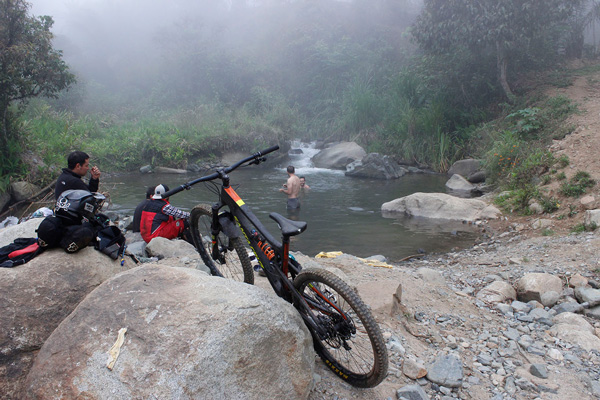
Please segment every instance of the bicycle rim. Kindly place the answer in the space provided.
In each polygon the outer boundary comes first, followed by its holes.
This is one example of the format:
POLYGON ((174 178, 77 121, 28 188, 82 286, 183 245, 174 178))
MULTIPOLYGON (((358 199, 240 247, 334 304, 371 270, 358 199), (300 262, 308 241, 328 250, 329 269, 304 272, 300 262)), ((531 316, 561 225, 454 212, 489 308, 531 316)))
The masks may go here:
POLYGON ((250 260, 248 256, 248 251, 240 237, 231 239, 221 231, 216 239, 220 250, 220 258, 216 260, 212 258, 212 246, 211 233, 212 211, 211 206, 202 204, 192 208, 190 219, 191 230, 195 246, 202 259, 211 271, 212 275, 220 276, 237 281, 254 284, 254 275, 250 260))
POLYGON ((326 337, 320 338, 316 332, 312 332, 314 345, 316 351, 330 369, 340 378, 355 386, 366 388, 377 386, 387 376, 388 360, 386 347, 378 325, 368 308, 355 291, 335 275, 325 270, 319 269, 305 269, 294 279, 294 285, 310 306, 316 323, 327 333, 326 337))

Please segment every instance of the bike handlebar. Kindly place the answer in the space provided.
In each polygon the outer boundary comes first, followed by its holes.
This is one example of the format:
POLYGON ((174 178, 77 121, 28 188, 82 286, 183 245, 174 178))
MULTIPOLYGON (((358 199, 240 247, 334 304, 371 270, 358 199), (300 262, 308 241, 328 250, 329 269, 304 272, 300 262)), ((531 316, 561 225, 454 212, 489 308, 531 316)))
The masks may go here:
POLYGON ((264 156, 279 149, 279 145, 275 145, 264 150, 255 153, 237 162, 230 166, 206 176, 185 183, 163 194, 162 199, 167 198, 175 194, 187 189, 189 190, 193 185, 202 182, 211 181, 231 172, 247 162, 252 161, 252 163, 258 164, 263 161, 265 161, 264 156))

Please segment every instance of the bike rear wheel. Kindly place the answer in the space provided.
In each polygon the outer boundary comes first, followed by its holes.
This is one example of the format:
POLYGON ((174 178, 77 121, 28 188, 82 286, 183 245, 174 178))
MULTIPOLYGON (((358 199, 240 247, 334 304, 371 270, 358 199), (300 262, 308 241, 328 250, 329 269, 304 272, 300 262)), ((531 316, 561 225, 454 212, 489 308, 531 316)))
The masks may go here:
POLYGON ((335 275, 325 270, 314 268, 304 270, 298 274, 293 283, 309 305, 315 318, 315 322, 326 332, 325 337, 319 337, 318 332, 312 332, 315 350, 330 369, 339 377, 356 387, 367 388, 377 386, 387 376, 388 362, 387 350, 378 324, 367 307, 357 293, 335 275))
POLYGON ((213 275, 251 284, 254 284, 254 275, 247 248, 244 246, 244 242, 240 237, 236 238, 230 238, 221 231, 216 239, 220 250, 220 259, 212 259, 212 243, 211 234, 212 210, 210 206, 205 204, 200 204, 192 209, 190 219, 190 228, 195 246, 202 259, 213 275))

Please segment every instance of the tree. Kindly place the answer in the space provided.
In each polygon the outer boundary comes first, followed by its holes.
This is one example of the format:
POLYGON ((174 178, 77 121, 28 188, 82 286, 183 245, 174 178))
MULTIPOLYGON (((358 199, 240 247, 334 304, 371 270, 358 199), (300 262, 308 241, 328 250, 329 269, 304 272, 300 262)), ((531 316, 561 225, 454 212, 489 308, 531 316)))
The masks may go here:
POLYGON ((440 54, 447 54, 458 48, 468 48, 474 53, 487 49, 495 52, 498 81, 510 102, 514 97, 507 78, 511 52, 532 49, 535 43, 539 43, 539 38, 554 37, 549 33, 555 33, 558 29, 562 28, 583 0, 425 0, 424 8, 413 28, 413 36, 424 51, 440 54))
POLYGON ((13 103, 26 104, 29 99, 39 96, 56 97, 60 91, 67 88, 75 81, 75 77, 69 72, 68 67, 62 59, 62 52, 53 48, 52 43, 53 34, 49 31, 53 24, 52 18, 48 16, 35 17, 28 15, 30 4, 23 0, 0 0, 0 116, 1 120, 0 135, 0 142, 3 157, 9 157, 8 145, 9 139, 16 139, 17 134, 9 129, 10 116, 9 109, 13 103))

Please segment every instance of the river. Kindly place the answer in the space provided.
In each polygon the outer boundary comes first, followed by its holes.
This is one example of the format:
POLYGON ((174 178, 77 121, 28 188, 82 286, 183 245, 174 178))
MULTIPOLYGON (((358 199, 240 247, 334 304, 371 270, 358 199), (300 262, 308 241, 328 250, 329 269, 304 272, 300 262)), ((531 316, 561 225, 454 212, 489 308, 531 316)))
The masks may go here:
MULTIPOLYGON (((275 167, 253 166, 238 169, 230 174, 232 186, 273 234, 277 233, 277 226, 267 215, 274 211, 286 216, 286 196, 277 191, 287 179, 285 169, 288 164, 295 165, 297 176, 305 176, 307 184, 312 188, 301 198, 301 210, 296 219, 307 221, 308 227, 304 233, 293 238, 292 249, 313 256, 322 251, 340 251, 362 257, 384 255, 391 261, 396 261, 423 250, 427 252, 444 252, 453 248, 470 246, 479 235, 470 226, 459 223, 451 224, 436 224, 423 219, 393 218, 384 218, 380 210, 383 203, 417 192, 445 192, 446 175, 432 174, 409 174, 396 180, 377 180, 346 177, 342 171, 314 168, 310 159, 318 151, 308 144, 294 143, 293 147, 302 149, 304 154, 292 155, 275 167)), ((149 174, 132 173, 103 177, 101 190, 108 189, 110 194, 110 211, 132 215, 135 207, 143 198, 147 186, 163 183, 172 188, 197 178, 202 175, 192 173, 184 174, 149 174)), ((181 192, 170 199, 173 205, 189 211, 197 203, 214 203, 217 197, 203 184, 197 184, 190 190, 181 192)))

